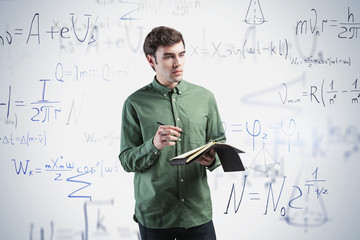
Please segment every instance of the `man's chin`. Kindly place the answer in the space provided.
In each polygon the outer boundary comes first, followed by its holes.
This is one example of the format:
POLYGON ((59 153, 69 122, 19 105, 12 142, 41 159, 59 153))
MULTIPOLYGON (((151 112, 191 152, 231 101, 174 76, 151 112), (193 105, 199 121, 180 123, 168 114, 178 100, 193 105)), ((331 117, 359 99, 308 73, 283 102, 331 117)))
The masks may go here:
POLYGON ((174 82, 181 82, 183 79, 182 75, 174 78, 174 82))

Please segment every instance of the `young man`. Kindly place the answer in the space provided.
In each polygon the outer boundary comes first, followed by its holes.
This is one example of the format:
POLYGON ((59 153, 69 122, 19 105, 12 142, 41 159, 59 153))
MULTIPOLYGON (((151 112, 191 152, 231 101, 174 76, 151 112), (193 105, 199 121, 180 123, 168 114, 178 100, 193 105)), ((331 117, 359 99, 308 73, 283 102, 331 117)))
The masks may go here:
POLYGON ((182 80, 185 61, 185 43, 181 34, 174 29, 166 27, 156 27, 146 37, 143 47, 147 60, 156 73, 152 83, 138 90, 128 97, 123 106, 121 137, 121 150, 119 158, 125 171, 134 173, 134 188, 136 204, 134 218, 139 225, 140 232, 143 240, 148 239, 160 240, 165 239, 174 239, 181 240, 185 239, 208 240, 217 239, 212 221, 212 206, 207 179, 207 170, 212 171, 221 164, 215 153, 211 152, 195 162, 186 166, 171 166, 168 161, 173 157, 205 144, 210 140, 225 141, 225 136, 215 99, 212 93, 206 89, 182 80))

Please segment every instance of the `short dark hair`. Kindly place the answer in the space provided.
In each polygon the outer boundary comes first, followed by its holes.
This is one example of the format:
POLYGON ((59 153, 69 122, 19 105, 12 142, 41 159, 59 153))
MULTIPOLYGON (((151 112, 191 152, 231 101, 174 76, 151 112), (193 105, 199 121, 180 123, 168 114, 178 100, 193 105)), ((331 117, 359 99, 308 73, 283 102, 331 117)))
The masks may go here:
POLYGON ((145 54, 145 56, 150 55, 156 57, 155 54, 159 46, 171 46, 181 41, 185 48, 185 43, 182 34, 178 31, 172 28, 163 26, 158 26, 160 27, 153 28, 151 32, 146 36, 143 46, 143 50, 145 54))

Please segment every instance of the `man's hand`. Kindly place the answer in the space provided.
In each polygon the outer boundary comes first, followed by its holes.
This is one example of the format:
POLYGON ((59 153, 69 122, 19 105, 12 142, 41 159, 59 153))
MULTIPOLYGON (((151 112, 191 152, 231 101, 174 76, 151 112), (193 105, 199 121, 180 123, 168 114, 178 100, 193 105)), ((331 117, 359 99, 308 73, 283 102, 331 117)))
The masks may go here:
POLYGON ((214 163, 215 159, 215 151, 216 150, 212 149, 206 153, 196 161, 200 162, 199 163, 203 165, 209 167, 207 166, 211 166, 214 163))
POLYGON ((180 132, 182 132, 182 129, 179 128, 174 126, 168 125, 160 125, 154 137, 153 142, 154 146, 159 150, 160 150, 166 146, 174 146, 176 141, 177 141, 179 136, 180 136, 180 132))

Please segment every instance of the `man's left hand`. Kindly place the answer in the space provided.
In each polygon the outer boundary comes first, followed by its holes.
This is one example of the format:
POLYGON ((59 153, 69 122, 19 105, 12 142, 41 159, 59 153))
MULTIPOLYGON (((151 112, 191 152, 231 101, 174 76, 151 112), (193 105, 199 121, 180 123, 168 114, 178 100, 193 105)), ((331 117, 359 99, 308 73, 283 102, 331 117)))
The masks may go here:
POLYGON ((209 167, 207 166, 211 166, 214 163, 215 159, 215 151, 216 150, 212 149, 206 153, 196 161, 200 162, 199 163, 203 165, 209 167))

